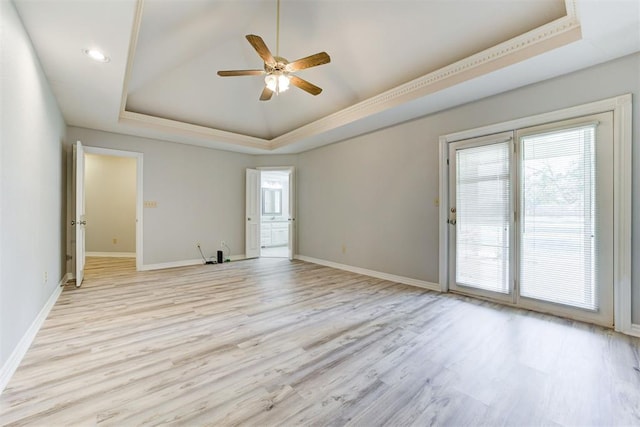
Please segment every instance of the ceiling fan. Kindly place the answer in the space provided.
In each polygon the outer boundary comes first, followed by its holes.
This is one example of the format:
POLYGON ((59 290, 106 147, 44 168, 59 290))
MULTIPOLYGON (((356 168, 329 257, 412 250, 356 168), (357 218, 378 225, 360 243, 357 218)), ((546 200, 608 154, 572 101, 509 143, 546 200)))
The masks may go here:
POLYGON ((284 58, 279 56, 279 32, 280 10, 280 0, 277 0, 277 21, 276 44, 276 54, 274 57, 261 37, 256 35, 246 35, 246 38, 264 62, 263 69, 218 71, 217 74, 222 77, 239 76, 265 75, 265 87, 262 92, 260 98, 261 102, 270 100, 274 93, 278 94, 287 90, 291 84, 315 96, 322 92, 321 88, 309 82, 294 75, 293 73, 300 70, 325 64, 330 62, 330 57, 326 52, 322 52, 290 62, 284 58))

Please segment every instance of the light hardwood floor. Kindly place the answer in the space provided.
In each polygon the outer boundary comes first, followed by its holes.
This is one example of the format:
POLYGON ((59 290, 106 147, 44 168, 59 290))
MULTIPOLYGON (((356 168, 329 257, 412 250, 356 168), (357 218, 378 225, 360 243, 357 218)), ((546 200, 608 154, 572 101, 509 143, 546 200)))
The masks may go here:
POLYGON ((278 259, 263 259, 149 272, 135 272, 133 260, 95 258, 88 260, 85 283, 79 290, 67 285, 0 400, 0 420, 3 425, 251 425, 356 425, 361 426, 404 425, 640 425, 640 341, 602 328, 461 297, 436 293, 303 262, 278 259))

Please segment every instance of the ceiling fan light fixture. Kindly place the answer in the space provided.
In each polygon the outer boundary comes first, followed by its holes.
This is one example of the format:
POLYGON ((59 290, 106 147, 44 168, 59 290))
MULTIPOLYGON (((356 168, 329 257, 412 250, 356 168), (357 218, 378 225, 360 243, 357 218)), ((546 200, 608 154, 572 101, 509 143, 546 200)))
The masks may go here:
POLYGON ((265 78, 265 83, 267 88, 273 92, 277 94, 285 91, 289 89, 290 81, 289 75, 281 74, 268 74, 265 78))

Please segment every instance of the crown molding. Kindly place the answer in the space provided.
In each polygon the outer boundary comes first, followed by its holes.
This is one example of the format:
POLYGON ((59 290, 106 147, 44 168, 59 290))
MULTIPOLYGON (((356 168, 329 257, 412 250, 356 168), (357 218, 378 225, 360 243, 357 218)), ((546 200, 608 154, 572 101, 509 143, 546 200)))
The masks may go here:
POLYGON ((275 150, 340 127, 380 112, 498 70, 560 47, 582 39, 582 33, 576 10, 576 0, 565 0, 566 15, 558 19, 499 44, 358 103, 269 140, 241 134, 125 110, 129 83, 143 11, 143 0, 138 0, 136 15, 134 21, 119 117, 120 122, 141 126, 170 133, 174 135, 200 139, 214 143, 229 144, 269 151, 275 150))
POLYGON ((201 139, 251 148, 266 150, 272 150, 271 142, 268 140, 241 134, 183 122, 150 115, 133 112, 124 110, 120 112, 119 122, 121 123, 144 127, 169 133, 179 136, 183 136, 191 138, 201 139))

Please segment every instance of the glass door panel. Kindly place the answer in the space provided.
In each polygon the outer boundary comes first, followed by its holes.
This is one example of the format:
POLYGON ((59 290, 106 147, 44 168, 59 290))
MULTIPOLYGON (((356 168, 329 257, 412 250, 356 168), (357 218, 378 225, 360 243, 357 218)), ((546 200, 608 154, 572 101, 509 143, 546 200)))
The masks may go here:
POLYGON ((519 150, 519 263, 518 286, 521 305, 608 325, 613 323, 613 272, 611 266, 613 262, 613 224, 612 123, 611 112, 522 130, 518 132, 519 150))
POLYGON ((595 154, 594 150, 595 126, 588 126, 521 138, 522 153, 521 206, 521 247, 520 294, 524 296, 593 310, 597 308, 595 293, 595 154))
POLYGON ((496 137, 473 140, 462 141, 451 144, 450 155, 450 169, 452 186, 450 200, 455 201, 450 210, 450 234, 453 238, 452 253, 455 264, 451 276, 450 289, 483 293, 500 294, 504 297, 512 293, 511 282, 511 199, 511 166, 510 157, 512 142, 510 135, 501 135, 496 137))

